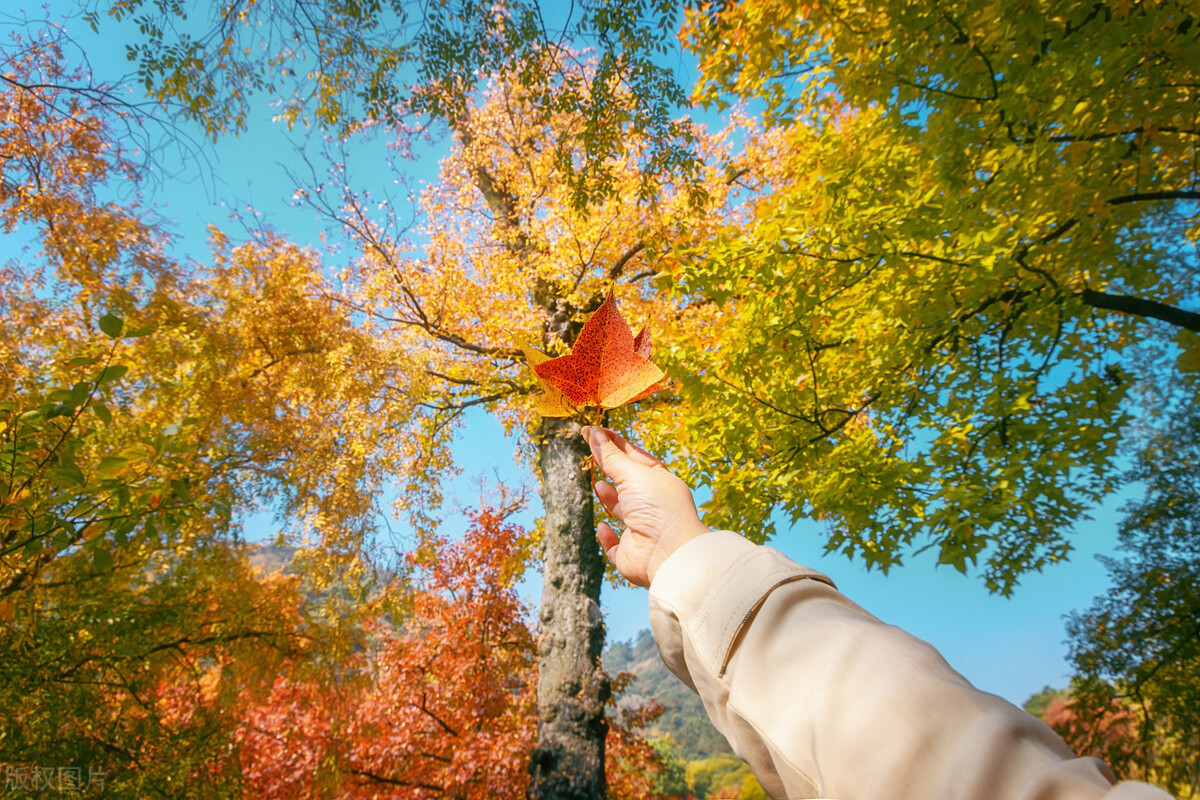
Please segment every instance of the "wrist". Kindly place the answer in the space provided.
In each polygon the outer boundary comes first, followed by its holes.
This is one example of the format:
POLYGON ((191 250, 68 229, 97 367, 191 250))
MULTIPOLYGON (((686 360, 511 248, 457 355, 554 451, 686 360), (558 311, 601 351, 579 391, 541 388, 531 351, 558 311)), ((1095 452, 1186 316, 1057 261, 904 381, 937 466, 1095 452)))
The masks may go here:
POLYGON ((647 578, 651 583, 660 566, 677 550, 688 542, 700 536, 712 532, 697 518, 693 518, 671 526, 659 540, 658 546, 647 562, 647 578))

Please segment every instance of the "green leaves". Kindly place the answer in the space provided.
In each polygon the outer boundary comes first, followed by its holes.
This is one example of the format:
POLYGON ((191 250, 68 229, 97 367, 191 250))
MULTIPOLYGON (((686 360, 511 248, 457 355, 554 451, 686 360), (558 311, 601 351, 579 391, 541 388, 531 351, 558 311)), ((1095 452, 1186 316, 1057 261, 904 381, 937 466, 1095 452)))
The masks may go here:
POLYGON ((116 475, 123 471, 129 461, 122 456, 110 455, 103 456, 95 468, 100 474, 116 475))
POLYGON ((98 324, 101 331, 111 338, 115 339, 120 337, 123 327, 123 320, 111 314, 105 314, 99 319, 98 324))
POLYGON ((111 570, 113 566, 113 557, 110 551, 102 547, 98 547, 91 550, 92 561, 97 571, 105 572, 111 570))
POLYGON ((100 372, 96 378, 97 385, 101 385, 118 380, 128 372, 128 367, 124 365, 108 365, 100 372))
POLYGON ((1200 640, 1196 635, 1196 620, 1200 618, 1200 486, 1196 479, 1200 458, 1200 386, 1193 375, 1177 384, 1157 409, 1161 412, 1149 429, 1129 478, 1144 490, 1122 508, 1120 558, 1104 558, 1111 586, 1093 600, 1090 608, 1071 614, 1067 623, 1070 651, 1076 674, 1072 683, 1083 709, 1102 707, 1115 696, 1137 701, 1140 744, 1129 767, 1177 796, 1185 796, 1194 786, 1195 748, 1190 745, 1200 734, 1200 640))
MULTIPOLYGON (((316 124, 343 135, 355 130, 364 119, 377 120, 404 130, 425 117, 456 125, 467 105, 486 82, 501 74, 515 75, 542 114, 577 108, 582 126, 574 135, 582 147, 557 150, 558 168, 575 191, 580 208, 589 198, 612 197, 619 188, 612 165, 627 155, 645 159, 647 179, 639 189, 648 197, 657 178, 693 180, 701 167, 692 149, 692 127, 675 115, 689 104, 687 92, 661 54, 669 41, 662 33, 678 27, 679 7, 676 2, 591 2, 564 18, 562 29, 550 31, 538 2, 513 0, 500 9, 480 0, 426 3, 413 13, 405 3, 338 3, 323 5, 318 13, 297 14, 289 5, 249 4, 238 8, 238 24, 229 24, 223 3, 207 6, 209 14, 192 14, 187 27, 198 36, 178 34, 181 9, 166 3, 155 9, 141 8, 138 15, 139 41, 126 49, 146 92, 200 124, 212 138, 243 130, 250 101, 258 93, 276 94, 280 84, 296 88, 278 116, 287 124, 316 124), (593 46, 596 75, 589 81, 551 72, 558 62, 557 42, 587 42, 593 46), (296 43, 283 54, 264 47, 272 38, 296 43), (631 153, 628 125, 646 144, 646 151, 631 153), (296 61, 304 50, 316 54, 317 66, 296 61), (614 107, 633 104, 630 114, 613 114, 614 107), (403 24, 411 12, 414 25, 403 24)), ((127 4, 114 1, 114 12, 127 4)))
MULTIPOLYGON (((102 332, 112 339, 129 339, 138 338, 154 332, 157 327, 154 323, 147 323, 135 329, 125 330, 123 319, 107 312, 98 321, 98 326, 102 332)), ((90 362, 86 359, 72 359, 82 364, 94 363, 94 359, 90 362)))
POLYGON ((112 415, 107 406, 102 403, 93 403, 91 407, 93 411, 100 420, 106 424, 111 424, 112 420, 112 415))
MULTIPOLYGON (((92 567, 105 572, 120 562, 125 552, 161 548, 158 527, 175 528, 185 516, 210 511, 210 503, 188 490, 192 466, 178 454, 190 446, 184 441, 190 420, 153 430, 127 419, 114 431, 112 414, 101 401, 115 381, 127 372, 125 365, 109 365, 91 381, 79 381, 66 388, 50 390, 32 409, 11 401, 0 403, 0 519, 6 526, 4 567, 0 568, 0 597, 61 560, 69 562, 85 554, 92 567)), ((68 360, 72 368, 92 366, 93 358, 68 360)), ((228 505, 220 513, 227 518, 228 505)))
POLYGON ((1067 556, 1071 524, 1111 489, 1133 381, 1120 367, 1132 342, 1160 332, 1088 299, 1090 289, 1165 299, 1197 296, 1195 253, 1176 246, 1200 232, 1200 208, 1179 202, 1171 191, 1200 181, 1186 120, 1195 117, 1195 100, 1162 88, 1196 83, 1194 20, 1178 4, 1104 9, 1081 5, 1050 13, 1008 14, 1005 6, 968 0, 936 5, 882 1, 868 15, 852 3, 789 4, 770 0, 739 0, 692 15, 687 32, 703 65, 702 94, 766 101, 767 138, 750 138, 731 168, 757 192, 750 219, 684 251, 671 287, 680 299, 699 293, 716 307, 704 321, 714 337, 683 342, 678 351, 687 419, 663 435, 663 446, 686 451, 692 480, 714 485, 713 523, 752 531, 776 510, 826 521, 829 546, 883 568, 926 546, 955 569, 979 573, 993 591, 1010 592, 1021 574, 1067 556), (1129 186, 1160 193, 1126 203, 1129 186))

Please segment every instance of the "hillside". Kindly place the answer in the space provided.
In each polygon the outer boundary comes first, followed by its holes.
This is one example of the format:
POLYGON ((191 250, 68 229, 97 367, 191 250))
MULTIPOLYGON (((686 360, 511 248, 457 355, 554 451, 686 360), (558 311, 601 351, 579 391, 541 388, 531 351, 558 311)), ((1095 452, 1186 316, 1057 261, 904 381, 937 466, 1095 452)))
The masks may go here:
POLYGON ((603 656, 603 665, 610 674, 633 673, 636 677, 623 693, 619 701, 620 706, 640 704, 652 699, 666 706, 667 710, 655 725, 654 735, 669 734, 675 743, 678 756, 685 762, 697 761, 718 756, 733 755, 723 736, 712 725, 697 695, 668 670, 660 657, 650 631, 644 629, 632 641, 612 643, 603 656))

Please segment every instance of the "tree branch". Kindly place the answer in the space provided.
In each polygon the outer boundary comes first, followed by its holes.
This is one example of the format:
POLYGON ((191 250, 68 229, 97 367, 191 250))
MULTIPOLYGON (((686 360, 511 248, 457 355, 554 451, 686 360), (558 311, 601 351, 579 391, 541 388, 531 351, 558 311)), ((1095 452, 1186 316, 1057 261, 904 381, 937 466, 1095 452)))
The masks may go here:
POLYGON ((1200 191, 1192 190, 1164 190, 1152 192, 1136 193, 1111 198, 1106 202, 1110 205, 1117 205, 1138 202, 1168 200, 1200 200, 1200 191))
POLYGON ((1097 309, 1115 311, 1136 316, 1156 319, 1178 327, 1200 333, 1200 313, 1192 312, 1152 300, 1126 295, 1112 294, 1084 288, 1078 294, 1083 303, 1097 309))
POLYGON ((353 774, 370 780, 390 785, 415 788, 428 790, 440 795, 445 794, 445 788, 431 784, 414 781, 406 781, 392 778, 365 770, 351 768, 349 771, 353 774))
POLYGON ((610 280, 616 280, 627 265, 633 258, 645 248, 645 241, 639 241, 622 255, 614 264, 609 271, 608 276, 610 280))

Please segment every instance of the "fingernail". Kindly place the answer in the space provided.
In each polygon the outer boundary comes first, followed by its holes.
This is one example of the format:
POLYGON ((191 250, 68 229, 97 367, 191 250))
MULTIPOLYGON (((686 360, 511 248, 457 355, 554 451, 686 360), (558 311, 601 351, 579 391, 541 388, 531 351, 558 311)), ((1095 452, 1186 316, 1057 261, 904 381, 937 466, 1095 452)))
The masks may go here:
POLYGON ((590 432, 592 426, 586 425, 581 427, 581 434, 585 441, 590 441, 590 432))
POLYGON ((597 466, 603 469, 602 454, 602 450, 605 439, 605 432, 602 428, 589 426, 589 444, 593 454, 597 466))

